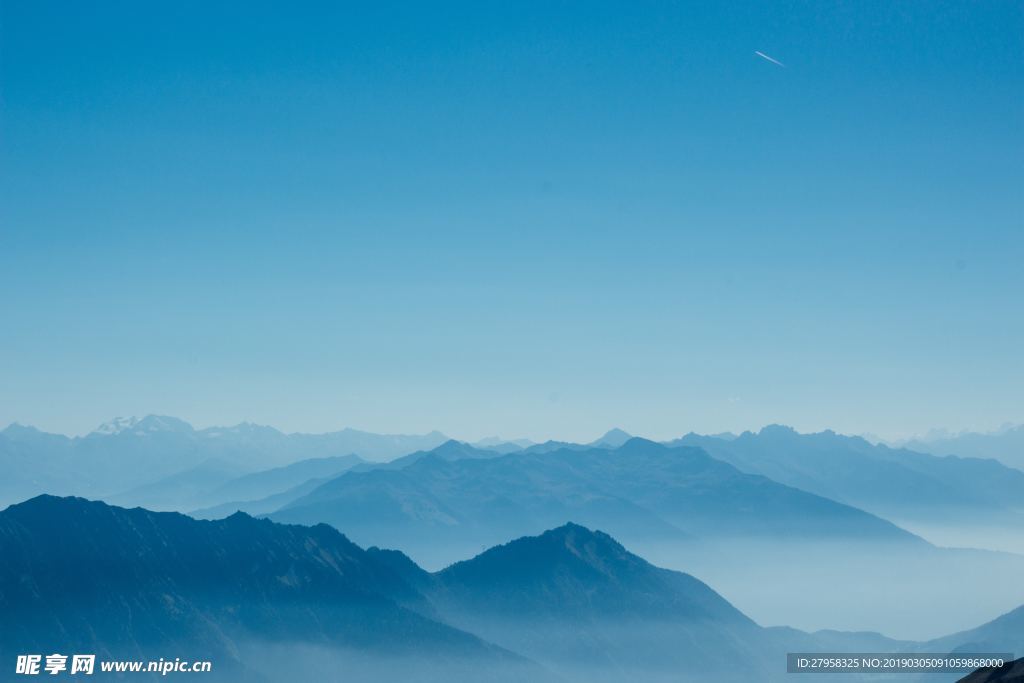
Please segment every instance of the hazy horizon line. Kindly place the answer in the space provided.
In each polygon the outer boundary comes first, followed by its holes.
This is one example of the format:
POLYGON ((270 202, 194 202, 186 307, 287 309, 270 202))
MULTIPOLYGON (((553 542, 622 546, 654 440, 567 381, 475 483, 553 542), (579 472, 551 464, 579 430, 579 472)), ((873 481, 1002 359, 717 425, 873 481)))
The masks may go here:
POLYGON ((850 432, 828 427, 816 428, 799 428, 788 422, 768 422, 756 427, 739 428, 722 430, 689 428, 658 436, 613 425, 591 437, 578 437, 552 436, 540 437, 528 435, 504 436, 493 434, 466 437, 453 435, 454 431, 437 428, 424 431, 396 429, 377 430, 349 425, 323 430, 284 429, 272 424, 245 419, 233 424, 196 422, 174 415, 158 413, 146 413, 142 415, 115 416, 101 423, 89 431, 53 430, 28 421, 10 420, 0 432, 15 427, 30 428, 45 434, 57 435, 74 439, 102 433, 103 427, 122 421, 140 421, 150 418, 167 418, 182 422, 195 431, 205 431, 219 429, 234 429, 245 425, 272 429, 284 435, 326 435, 349 431, 385 436, 402 437, 423 437, 437 433, 449 439, 471 444, 497 439, 500 444, 526 440, 537 444, 551 441, 582 444, 598 441, 612 431, 620 430, 632 436, 662 442, 680 438, 690 433, 705 436, 756 434, 768 427, 776 426, 786 427, 801 435, 831 432, 842 436, 859 437, 873 444, 900 445, 914 441, 924 441, 954 438, 970 435, 995 436, 1024 425, 1024 422, 1006 422, 995 428, 967 428, 954 430, 941 426, 921 432, 884 436, 870 431, 850 432))

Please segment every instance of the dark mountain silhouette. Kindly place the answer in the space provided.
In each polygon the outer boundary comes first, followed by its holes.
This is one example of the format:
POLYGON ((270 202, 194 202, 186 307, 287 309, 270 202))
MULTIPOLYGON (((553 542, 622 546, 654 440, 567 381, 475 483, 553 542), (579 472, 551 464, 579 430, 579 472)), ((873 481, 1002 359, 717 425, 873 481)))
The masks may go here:
POLYGON ((652 566, 606 534, 572 523, 490 549, 436 573, 426 572, 400 551, 360 548, 330 526, 288 526, 239 514, 217 521, 198 521, 180 514, 124 509, 82 499, 41 496, 0 511, 0 658, 28 652, 94 652, 101 658, 146 660, 169 655, 216 661, 216 680, 277 680, 289 676, 322 678, 345 670, 346 680, 423 681, 474 680, 550 680, 551 671, 563 681, 781 681, 786 651, 1020 651, 1023 616, 1019 609, 976 629, 926 643, 898 642, 873 633, 805 633, 789 628, 762 628, 694 576, 652 566))
MULTIPOLYGON (((144 660, 168 655, 215 661, 217 680, 278 679, 266 652, 317 653, 313 659, 342 667, 349 680, 547 680, 552 669, 565 681, 702 680, 769 680, 780 659, 772 632, 758 626, 702 582, 689 575, 657 568, 632 554, 607 535, 570 523, 536 537, 516 540, 430 575, 399 551, 360 548, 330 526, 287 526, 238 514, 219 521, 199 521, 179 514, 120 508, 76 498, 42 496, 0 511, 0 657, 30 652, 94 652, 101 658, 144 660)), ((306 670, 289 655, 289 665, 306 670)))
MULTIPOLYGON (((989 653, 1004 652, 1018 655, 1024 651, 1024 606, 1021 606, 987 623, 975 628, 921 644, 918 651, 961 653, 989 653)), ((961 679, 958 683, 1024 683, 1024 659, 1017 659, 1003 667, 978 670, 961 679)))
POLYGON ((568 677, 589 680, 766 680, 771 671, 769 635, 705 584, 686 574, 658 568, 630 553, 609 536, 571 523, 534 537, 523 538, 489 550, 468 561, 458 563, 430 577, 415 578, 443 619, 534 659, 568 677))
POLYGON ((454 674, 493 669, 496 678, 538 676, 543 672, 514 655, 398 604, 417 602, 417 591, 389 568, 326 524, 313 527, 284 526, 238 514, 220 521, 198 521, 179 514, 119 508, 80 499, 42 496, 0 511, 0 649, 6 662, 25 652, 78 652, 119 659, 153 659, 167 654, 216 662, 217 672, 228 678, 248 678, 246 662, 254 661, 264 642, 279 646, 297 642, 341 658, 372 659, 375 680, 405 680, 415 670, 420 680, 450 680, 454 674))
POLYGON ((992 668, 980 669, 961 679, 956 683, 1024 683, 1024 658, 1020 658, 1001 667, 997 668, 992 668))
POLYGON ((571 522, 535 537, 524 537, 490 549, 472 559, 456 563, 436 574, 437 589, 449 599, 469 609, 510 614, 550 613, 556 607, 561 615, 570 616, 597 613, 615 615, 625 610, 632 614, 662 615, 685 613, 690 617, 746 626, 753 623, 703 583, 685 574, 657 568, 629 552, 609 535, 571 522))

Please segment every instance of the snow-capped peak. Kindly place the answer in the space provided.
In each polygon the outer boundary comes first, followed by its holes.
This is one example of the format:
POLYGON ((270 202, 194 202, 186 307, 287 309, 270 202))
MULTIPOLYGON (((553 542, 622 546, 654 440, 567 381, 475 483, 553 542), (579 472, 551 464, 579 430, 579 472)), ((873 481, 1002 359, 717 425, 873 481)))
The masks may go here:
POLYGON ((143 418, 133 417, 118 417, 100 426, 91 434, 97 436, 110 436, 129 432, 139 435, 145 435, 156 432, 189 432, 193 430, 189 424, 177 418, 155 415, 149 415, 143 418))
POLYGON ((114 419, 102 424, 91 433, 98 435, 112 435, 131 430, 140 422, 140 418, 133 416, 131 417, 115 417, 114 419))

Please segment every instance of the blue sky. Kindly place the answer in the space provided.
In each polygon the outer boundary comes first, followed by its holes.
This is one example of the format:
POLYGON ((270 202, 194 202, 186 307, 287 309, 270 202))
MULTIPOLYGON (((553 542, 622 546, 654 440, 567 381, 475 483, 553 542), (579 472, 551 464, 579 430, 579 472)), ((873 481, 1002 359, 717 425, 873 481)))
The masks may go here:
POLYGON ((460 437, 590 438, 613 425, 653 437, 753 428, 769 422, 898 436, 938 427, 986 429, 1024 420, 1024 58, 1024 12, 1019 3, 747 3, 62 3, 2 1, 0 19, 0 423, 16 421, 78 434, 115 415, 165 412, 204 426, 251 420, 290 430, 442 431, 460 437), (783 69, 753 55, 757 49, 787 64, 783 69))

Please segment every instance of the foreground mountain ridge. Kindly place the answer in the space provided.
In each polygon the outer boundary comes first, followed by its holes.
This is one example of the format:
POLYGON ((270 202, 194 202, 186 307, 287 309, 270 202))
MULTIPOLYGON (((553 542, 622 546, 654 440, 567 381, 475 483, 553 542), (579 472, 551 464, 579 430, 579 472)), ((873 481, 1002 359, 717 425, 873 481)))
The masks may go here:
POLYGON ((743 649, 764 650, 763 630, 703 583, 685 574, 657 568, 627 551, 608 535, 569 523, 536 537, 516 540, 434 574, 426 573, 397 551, 363 550, 329 525, 284 525, 238 513, 217 521, 195 520, 177 513, 118 508, 101 502, 43 495, 0 511, 0 554, 9 559, 0 570, 0 609, 3 613, 0 654, 45 651, 95 652, 110 658, 147 658, 151 652, 180 651, 219 662, 228 679, 268 673, 255 654, 263 643, 299 643, 324 649, 347 666, 380 658, 395 663, 369 667, 366 680, 443 680, 452 673, 488 670, 495 680, 544 680, 554 668, 564 680, 591 679, 599 670, 582 667, 600 653, 602 676, 614 681, 645 666, 658 666, 646 673, 680 678, 674 663, 701 661, 701 671, 719 670, 727 681, 738 670, 745 676, 766 674, 762 657, 734 662, 743 649), (671 643, 648 644, 661 654, 639 662, 612 627, 623 621, 629 624, 674 624, 671 643), (475 612, 474 621, 502 642, 497 644, 468 630, 467 614, 475 612), (521 646, 527 652, 514 655, 511 645, 521 646))
MULTIPOLYGON (((500 545, 434 573, 423 571, 400 551, 361 548, 331 526, 285 525, 239 513, 218 521, 196 520, 180 514, 121 508, 83 499, 41 496, 0 511, 0 609, 0 654, 49 651, 94 652, 104 657, 145 659, 170 653, 218 661, 219 680, 276 678, 275 662, 282 653, 319 653, 310 666, 346 667, 352 680, 438 681, 489 673, 489 680, 702 680, 745 681, 781 678, 785 650, 863 645, 865 634, 809 634, 759 626, 703 582, 687 574, 658 568, 633 554, 607 534, 572 523, 500 545)), ((979 628, 920 646, 953 651, 981 643, 1024 644, 1018 610, 979 628)))
POLYGON ((83 499, 42 496, 0 511, 0 554, 7 559, 0 568, 0 647, 5 657, 28 652, 94 652, 100 657, 154 659, 165 654, 215 661, 226 681, 255 674, 274 676, 270 666, 258 664, 262 644, 300 644, 323 649, 353 667, 371 654, 376 666, 390 658, 394 666, 379 666, 382 680, 402 680, 421 665, 422 654, 432 652, 452 670, 423 673, 422 680, 446 680, 452 671, 470 672, 480 665, 493 666, 508 674, 508 680, 522 680, 528 670, 539 677, 543 673, 524 659, 408 607, 420 600, 415 589, 331 526, 284 526, 239 513, 218 521, 199 521, 180 514, 121 508, 83 499))

